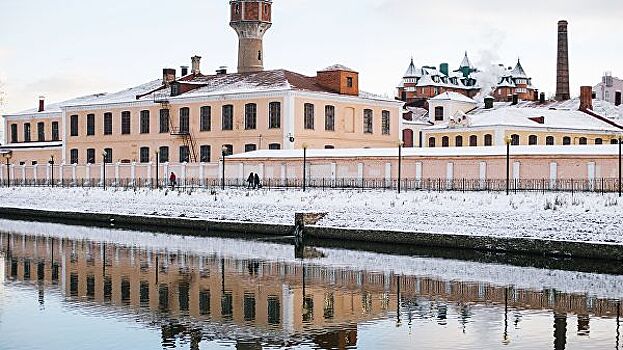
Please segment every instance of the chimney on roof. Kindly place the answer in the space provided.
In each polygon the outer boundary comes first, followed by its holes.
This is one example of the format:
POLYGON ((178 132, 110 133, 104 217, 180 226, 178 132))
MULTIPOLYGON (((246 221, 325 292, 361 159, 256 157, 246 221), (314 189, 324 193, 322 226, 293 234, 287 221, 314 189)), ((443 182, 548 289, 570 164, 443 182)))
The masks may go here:
POLYGON ((622 102, 622 92, 620 90, 615 92, 615 106, 620 106, 622 102))
POLYGON ((581 89, 580 98, 580 108, 578 108, 582 111, 591 110, 593 109, 592 102, 592 87, 590 86, 583 86, 579 89, 581 89))
POLYGON ((201 74, 200 69, 200 64, 201 58, 202 57, 194 55, 196 56, 191 57, 192 68, 191 73, 194 75, 199 75, 201 74))
POLYGON ((545 94, 544 92, 541 92, 539 96, 539 102, 542 104, 544 104, 546 99, 545 94))
POLYGON ((517 105, 519 101, 519 97, 516 93, 512 95, 512 105, 517 105))
POLYGON ((440 65, 440 72, 447 76, 449 75, 449 64, 447 63, 443 63, 441 64, 440 65))
POLYGON ((181 76, 183 77, 187 75, 188 75, 188 71, 189 67, 187 66, 180 66, 181 72, 181 76))
POLYGON ((39 99, 38 112, 43 112, 45 109, 45 97, 43 96, 39 96, 39 99))
POLYGON ((216 70, 216 74, 219 75, 226 75, 227 73, 227 71, 228 67, 226 66, 220 66, 218 70, 216 70))
POLYGON ((490 96, 484 97, 485 109, 492 109, 493 107, 494 98, 490 96))
POLYGON ((175 81, 176 77, 176 70, 171 68, 164 68, 163 71, 163 85, 168 85, 174 81, 175 81))
POLYGON ((568 22, 564 20, 558 22, 558 42, 557 65, 557 76, 556 99, 558 101, 570 100, 569 75, 569 62, 568 57, 569 53, 568 48, 568 22))

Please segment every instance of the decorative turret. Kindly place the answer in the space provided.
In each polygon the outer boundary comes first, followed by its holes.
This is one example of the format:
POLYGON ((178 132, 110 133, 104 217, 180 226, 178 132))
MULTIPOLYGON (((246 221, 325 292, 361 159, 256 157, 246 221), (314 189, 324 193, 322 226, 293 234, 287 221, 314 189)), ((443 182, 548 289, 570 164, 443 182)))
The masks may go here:
POLYGON ((272 23, 271 15, 272 13, 272 0, 230 0, 231 12, 231 17, 230 26, 237 32, 239 39, 238 73, 242 73, 263 71, 263 59, 264 55, 263 48, 263 37, 266 31, 271 27, 272 23))

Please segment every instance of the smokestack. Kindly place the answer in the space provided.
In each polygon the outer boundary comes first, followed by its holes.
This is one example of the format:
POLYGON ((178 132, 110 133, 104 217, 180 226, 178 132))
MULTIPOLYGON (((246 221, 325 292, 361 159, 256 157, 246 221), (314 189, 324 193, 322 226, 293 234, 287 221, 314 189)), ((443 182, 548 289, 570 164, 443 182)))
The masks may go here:
POLYGON ((620 106, 622 102, 622 92, 620 91, 616 91, 615 94, 615 106, 620 106))
POLYGON ((584 111, 593 109, 592 102, 592 87, 590 86, 583 86, 579 89, 581 89, 580 98, 580 110, 584 111))
POLYGON ((542 104, 546 103, 545 102, 545 93, 543 92, 541 92, 539 98, 539 102, 542 104))
POLYGON ((191 58, 192 68, 191 73, 194 75, 199 75, 201 74, 200 69, 200 63, 201 57, 199 56, 194 56, 192 57, 191 58))
POLYGON ((176 70, 174 69, 168 68, 164 68, 163 71, 163 85, 168 85, 174 81, 175 81, 176 77, 176 70))
POLYGON ((558 22, 558 43, 557 66, 557 76, 556 99, 558 101, 570 100, 569 76, 569 72, 568 29, 568 22, 564 20, 558 22))
POLYGON ((513 94, 512 97, 512 105, 517 105, 519 101, 519 97, 518 94, 513 94))
POLYGON ((45 109, 45 97, 43 96, 39 96, 39 101, 38 112, 43 112, 45 109))
POLYGON ((493 107, 494 98, 490 96, 484 97, 485 109, 492 109, 493 107))
POLYGON ((181 72, 181 76, 183 77, 188 75, 188 71, 189 67, 187 66, 180 66, 181 72))

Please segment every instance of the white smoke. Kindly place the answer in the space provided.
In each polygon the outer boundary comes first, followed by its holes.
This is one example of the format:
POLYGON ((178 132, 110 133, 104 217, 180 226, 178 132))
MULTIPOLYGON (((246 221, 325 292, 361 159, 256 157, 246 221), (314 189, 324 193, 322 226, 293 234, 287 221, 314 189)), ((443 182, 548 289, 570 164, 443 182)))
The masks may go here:
POLYGON ((499 82, 501 77, 506 71, 506 67, 497 63, 501 59, 494 51, 484 50, 480 52, 479 59, 476 66, 480 71, 473 74, 481 88, 480 92, 473 98, 478 102, 483 102, 485 97, 491 94, 499 82))

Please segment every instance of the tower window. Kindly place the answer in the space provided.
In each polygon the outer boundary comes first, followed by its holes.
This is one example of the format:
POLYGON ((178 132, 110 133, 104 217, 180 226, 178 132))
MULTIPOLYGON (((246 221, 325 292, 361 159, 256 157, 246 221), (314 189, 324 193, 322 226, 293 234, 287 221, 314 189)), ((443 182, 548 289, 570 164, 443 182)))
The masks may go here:
POLYGON ((261 50, 259 51, 258 52, 258 60, 261 61, 262 59, 262 54, 261 50))

